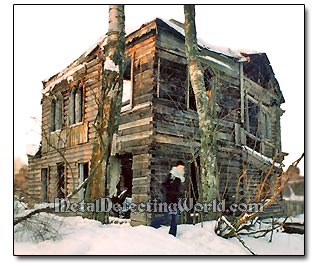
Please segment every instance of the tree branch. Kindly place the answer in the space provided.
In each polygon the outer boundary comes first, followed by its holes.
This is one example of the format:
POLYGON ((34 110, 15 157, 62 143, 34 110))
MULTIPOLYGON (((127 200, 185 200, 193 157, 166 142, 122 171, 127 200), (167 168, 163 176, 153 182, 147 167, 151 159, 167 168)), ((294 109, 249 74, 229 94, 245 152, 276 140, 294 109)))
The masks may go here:
POLYGON ((44 212, 45 213, 54 213, 56 208, 58 208, 68 199, 70 199, 76 194, 84 187, 88 184, 89 181, 91 181, 100 165, 104 160, 104 158, 101 158, 97 164, 91 171, 89 176, 75 189, 64 199, 61 200, 58 205, 52 206, 48 206, 44 208, 36 209, 28 213, 27 215, 20 217, 14 219, 14 225, 16 225, 23 221, 27 220, 28 219, 34 215, 40 213, 44 212))
POLYGON ((252 251, 246 244, 244 241, 237 232, 235 227, 233 226, 232 225, 225 217, 226 216, 222 216, 221 219, 234 233, 234 235, 243 246, 253 255, 258 255, 252 251))

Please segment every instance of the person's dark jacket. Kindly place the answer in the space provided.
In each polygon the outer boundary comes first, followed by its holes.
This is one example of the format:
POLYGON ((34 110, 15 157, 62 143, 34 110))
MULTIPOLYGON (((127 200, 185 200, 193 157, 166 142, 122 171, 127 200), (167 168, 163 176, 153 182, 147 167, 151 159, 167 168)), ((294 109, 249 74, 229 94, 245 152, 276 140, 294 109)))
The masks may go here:
POLYGON ((164 202, 171 203, 177 203, 179 199, 183 197, 184 193, 184 184, 182 183, 180 178, 172 175, 170 171, 166 177, 165 178, 162 184, 161 182, 161 191, 163 195, 164 201, 164 202))

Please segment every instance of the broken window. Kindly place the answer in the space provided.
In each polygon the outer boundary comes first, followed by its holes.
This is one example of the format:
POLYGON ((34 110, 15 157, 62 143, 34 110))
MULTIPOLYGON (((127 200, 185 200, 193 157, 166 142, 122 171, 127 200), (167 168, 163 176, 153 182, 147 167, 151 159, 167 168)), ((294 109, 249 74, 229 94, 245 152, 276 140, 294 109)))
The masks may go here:
POLYGON ((161 98, 169 100, 177 106, 178 108, 185 109, 187 104, 186 101, 186 92, 187 70, 187 65, 177 63, 164 59, 160 59, 160 65, 159 88, 159 98, 161 98))
POLYGON ((64 163, 61 163, 57 164, 57 180, 56 184, 57 198, 65 198, 66 196, 65 178, 65 167, 64 163))
POLYGON ((207 93, 207 96, 210 97, 211 95, 211 91, 214 90, 214 85, 213 81, 214 73, 211 67, 209 67, 205 69, 204 74, 204 79, 205 89, 207 93))
POLYGON ((260 125, 259 118, 260 109, 259 104, 248 98, 247 99, 247 105, 246 114, 247 112, 246 119, 246 127, 247 131, 252 135, 246 135, 246 142, 247 146, 260 153, 261 149, 260 147, 261 145, 260 137, 261 139, 260 132, 261 126, 258 125, 260 125))
POLYGON ((121 111, 125 111, 131 109, 132 107, 132 96, 133 88, 132 73, 133 65, 132 67, 133 62, 131 58, 126 58, 125 61, 124 69, 123 86, 122 105, 121 111))
MULTIPOLYGON (((214 73, 211 67, 207 67, 204 71, 204 81, 206 93, 206 95, 209 99, 211 96, 211 94, 214 89, 214 73)), ((195 111, 197 110, 196 105, 196 101, 195 94, 192 87, 191 83, 189 80, 188 99, 188 108, 195 111)))
POLYGON ((56 130, 55 126, 55 122, 56 108, 56 100, 54 97, 51 101, 50 108, 50 131, 52 132, 56 130))
POLYGON ((224 119, 228 120, 228 116, 231 116, 231 120, 233 114, 234 116, 234 112, 238 110, 240 105, 239 100, 239 98, 237 98, 239 91, 237 87, 227 85, 223 85, 220 92, 219 92, 217 96, 218 112, 217 114, 220 119, 224 119))

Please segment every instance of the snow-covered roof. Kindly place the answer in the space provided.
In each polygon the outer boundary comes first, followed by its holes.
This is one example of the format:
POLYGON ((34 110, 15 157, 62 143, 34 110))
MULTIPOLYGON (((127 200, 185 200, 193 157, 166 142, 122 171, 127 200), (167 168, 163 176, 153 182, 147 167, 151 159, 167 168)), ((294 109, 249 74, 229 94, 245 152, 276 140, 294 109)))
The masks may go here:
MULTIPOLYGON (((213 45, 208 43, 204 41, 200 38, 198 36, 198 45, 201 47, 219 54, 223 54, 223 55, 241 60, 246 60, 245 56, 242 55, 242 53, 251 54, 257 54, 262 53, 257 51, 245 49, 235 50, 230 49, 229 47, 225 47, 213 45)), ((184 24, 178 22, 174 23, 175 20, 170 20, 170 21, 163 19, 159 19, 161 20, 165 23, 171 28, 178 32, 185 37, 185 33, 183 28, 178 25, 183 25, 184 24)))
MULTIPOLYGON (((46 94, 52 90, 55 85, 66 79, 69 81, 73 79, 72 75, 77 71, 81 69, 84 65, 84 59, 88 56, 97 48, 103 48, 107 41, 107 35, 104 34, 77 59, 64 69, 60 72, 43 81, 44 86, 42 90, 42 94, 46 94)), ((202 48, 206 49, 213 52, 237 59, 239 61, 247 61, 247 57, 241 53, 250 54, 259 54, 260 52, 245 50, 233 50, 227 47, 216 46, 208 43, 198 38, 198 45, 202 48)), ((169 27, 183 36, 185 35, 184 29, 177 24, 183 25, 183 24, 173 20, 168 21, 160 18, 156 18, 151 21, 143 24, 140 28, 128 34, 127 37, 153 22, 159 20, 166 24, 169 27)), ((212 57, 208 56, 203 56, 209 60, 225 66, 225 67, 230 68, 228 65, 212 57)))
POLYGON ((105 44, 107 39, 107 35, 102 35, 99 39, 84 52, 81 56, 71 63, 71 64, 61 71, 53 76, 52 75, 49 79, 43 80, 44 87, 42 90, 42 94, 46 94, 54 88, 54 86, 64 80, 64 79, 73 80, 72 75, 77 71, 81 69, 84 65, 82 62, 88 56, 99 46, 101 49, 105 44))

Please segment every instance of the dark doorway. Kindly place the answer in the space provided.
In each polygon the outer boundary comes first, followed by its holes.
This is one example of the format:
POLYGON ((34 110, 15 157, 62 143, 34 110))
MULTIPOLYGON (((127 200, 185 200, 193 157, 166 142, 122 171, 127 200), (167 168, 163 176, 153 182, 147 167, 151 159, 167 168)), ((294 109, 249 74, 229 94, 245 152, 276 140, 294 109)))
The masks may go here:
POLYGON ((199 198, 198 183, 200 180, 200 159, 198 156, 191 164, 191 177, 190 192, 190 196, 194 201, 194 202, 198 201, 199 198))
POLYGON ((133 175, 132 168, 132 154, 126 154, 124 155, 120 155, 119 157, 121 164, 121 178, 118 184, 117 189, 118 189, 120 193, 125 190, 127 190, 126 193, 126 197, 131 197, 132 195, 132 179, 133 175))
POLYGON ((200 158, 198 157, 194 159, 194 160, 190 165, 190 176, 191 178, 189 186, 189 198, 193 200, 193 208, 189 211, 186 214, 186 223, 190 224, 194 224, 199 222, 200 221, 200 217, 199 213, 195 211, 195 207, 194 206, 197 202, 199 199, 199 193, 198 186, 200 183, 200 158))
MULTIPOLYGON (((79 163, 78 166, 78 171, 79 185, 83 183, 84 180, 88 178, 89 172, 89 166, 88 162, 84 163, 79 163)), ((82 201, 84 199, 86 190, 86 187, 83 187, 82 190, 79 191, 79 200, 82 201)))
POLYGON ((132 179, 133 175, 132 168, 132 154, 123 154, 117 156, 118 167, 119 167, 118 171, 118 175, 120 179, 116 187, 117 195, 113 196, 111 200, 114 204, 118 204, 119 210, 112 211, 115 217, 130 219, 130 208, 132 193, 132 179))

